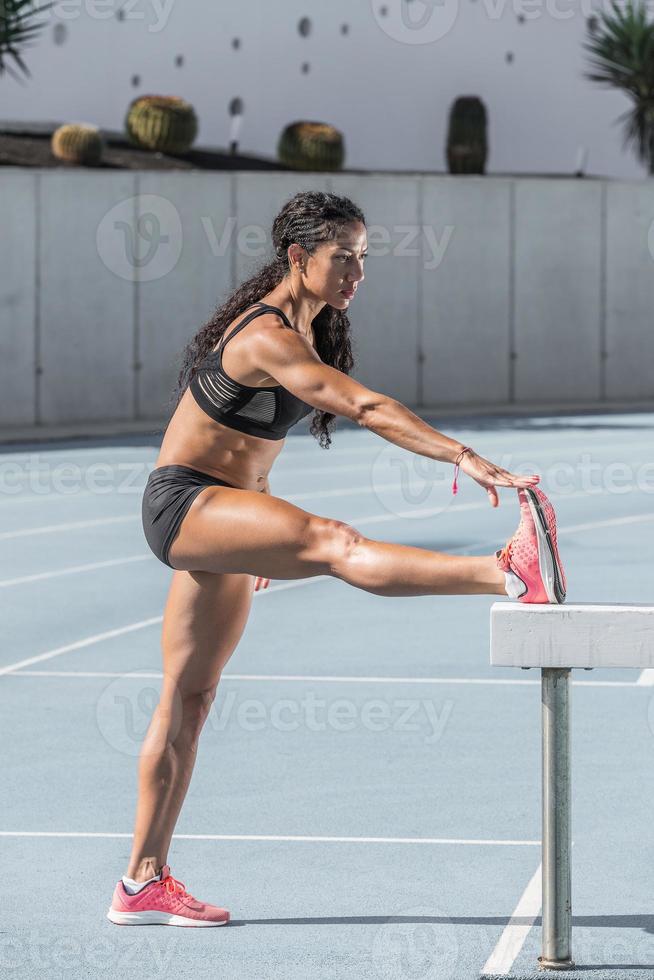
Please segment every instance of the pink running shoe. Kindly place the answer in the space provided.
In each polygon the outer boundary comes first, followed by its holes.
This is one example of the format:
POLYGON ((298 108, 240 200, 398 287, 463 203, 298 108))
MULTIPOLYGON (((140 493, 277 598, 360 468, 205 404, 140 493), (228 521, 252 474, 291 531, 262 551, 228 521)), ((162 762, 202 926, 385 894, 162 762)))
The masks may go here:
POLYGON ((518 493, 521 511, 521 520, 516 532, 504 548, 496 553, 498 565, 503 571, 512 571, 525 584, 525 591, 517 600, 526 603, 546 603, 561 604, 565 602, 566 592, 566 580, 558 549, 555 512, 551 503, 540 488, 519 488, 518 493))
POLYGON ((134 895, 130 895, 126 892, 121 879, 116 885, 107 918, 114 923, 122 925, 134 925, 155 924, 194 927, 208 927, 225 925, 231 916, 227 910, 198 901, 187 892, 183 884, 172 877, 168 865, 164 865, 161 872, 161 880, 153 882, 134 895))

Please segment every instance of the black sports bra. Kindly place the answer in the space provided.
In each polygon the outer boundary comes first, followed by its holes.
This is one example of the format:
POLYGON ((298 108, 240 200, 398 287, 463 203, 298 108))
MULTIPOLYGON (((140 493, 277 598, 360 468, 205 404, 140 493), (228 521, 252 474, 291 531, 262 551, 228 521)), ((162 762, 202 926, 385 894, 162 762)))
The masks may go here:
POLYGON ((224 334, 217 349, 206 356, 201 362, 189 386, 192 395, 204 412, 217 422, 246 433, 275 441, 284 438, 291 427, 314 410, 312 406, 298 398, 280 385, 256 387, 242 384, 229 377, 222 368, 222 351, 226 343, 250 321, 268 310, 272 310, 280 315, 287 326, 294 329, 283 311, 273 306, 260 302, 254 305, 260 308, 249 313, 225 340, 224 334))

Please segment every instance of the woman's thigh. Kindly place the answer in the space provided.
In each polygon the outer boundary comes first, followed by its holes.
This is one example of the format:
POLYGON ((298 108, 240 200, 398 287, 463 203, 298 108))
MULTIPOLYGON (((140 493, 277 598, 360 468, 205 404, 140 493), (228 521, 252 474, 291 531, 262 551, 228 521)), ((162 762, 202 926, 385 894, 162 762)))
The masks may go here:
POLYGON ((201 491, 191 505, 169 550, 169 559, 176 569, 192 569, 220 573, 250 574, 269 578, 292 579, 334 573, 348 549, 363 536, 345 522, 319 517, 277 497, 253 491, 214 486, 201 491))

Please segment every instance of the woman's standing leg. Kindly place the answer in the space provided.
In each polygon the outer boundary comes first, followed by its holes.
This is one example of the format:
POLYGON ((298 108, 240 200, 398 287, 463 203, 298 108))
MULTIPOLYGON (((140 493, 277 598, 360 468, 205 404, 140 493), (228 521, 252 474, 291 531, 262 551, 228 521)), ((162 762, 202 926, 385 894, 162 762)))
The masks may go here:
POLYGON ((156 875, 165 863, 172 834, 191 779, 200 732, 213 702, 222 670, 239 642, 247 620, 253 596, 254 579, 251 575, 180 571, 175 570, 164 613, 162 632, 163 667, 164 676, 160 700, 154 713, 143 744, 139 761, 139 789, 132 852, 126 876, 143 882, 156 875))

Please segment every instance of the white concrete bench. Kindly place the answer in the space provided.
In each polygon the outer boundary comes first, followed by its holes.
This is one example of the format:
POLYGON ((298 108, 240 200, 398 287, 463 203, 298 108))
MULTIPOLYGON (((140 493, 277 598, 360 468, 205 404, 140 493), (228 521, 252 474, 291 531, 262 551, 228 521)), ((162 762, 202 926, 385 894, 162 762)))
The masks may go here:
POLYGON ((636 604, 601 605, 586 603, 558 605, 511 602, 493 602, 490 617, 490 659, 493 666, 541 669, 542 735, 542 946, 539 964, 544 969, 569 969, 574 966, 571 947, 571 853, 570 814, 571 798, 570 753, 570 669, 575 668, 629 668, 644 669, 654 667, 654 605, 636 604))

